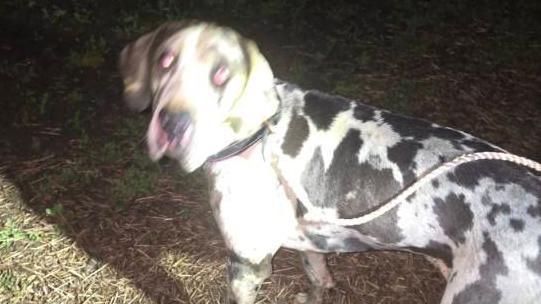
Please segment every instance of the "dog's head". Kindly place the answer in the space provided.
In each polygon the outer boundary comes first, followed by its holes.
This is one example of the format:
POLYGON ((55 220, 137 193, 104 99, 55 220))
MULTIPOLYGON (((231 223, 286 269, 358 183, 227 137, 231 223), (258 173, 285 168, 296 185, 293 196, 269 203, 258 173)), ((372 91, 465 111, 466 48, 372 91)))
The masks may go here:
POLYGON ((199 22, 190 24, 176 23, 167 23, 150 33, 146 34, 124 48, 120 56, 119 66, 124 82, 124 99, 130 108, 136 110, 144 110, 152 104, 153 113, 147 134, 149 153, 152 159, 156 160, 165 155, 178 159, 184 170, 191 172, 203 164, 208 157, 218 152, 233 142, 246 138, 257 131, 267 119, 277 111, 278 102, 274 94, 272 71, 255 44, 230 29, 206 23, 199 22))

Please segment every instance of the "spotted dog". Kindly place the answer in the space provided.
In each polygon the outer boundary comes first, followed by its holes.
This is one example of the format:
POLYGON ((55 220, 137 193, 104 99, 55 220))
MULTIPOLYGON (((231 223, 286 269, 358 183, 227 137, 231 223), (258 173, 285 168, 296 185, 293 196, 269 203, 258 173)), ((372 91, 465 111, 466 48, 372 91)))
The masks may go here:
POLYGON ((480 160, 461 165, 433 179, 389 212, 363 225, 343 226, 332 224, 332 219, 353 218, 371 211, 390 199, 433 168, 459 155, 477 151, 503 151, 497 147, 463 132, 421 120, 394 114, 359 102, 313 90, 304 90, 291 83, 275 80, 269 65, 254 43, 228 28, 197 22, 193 23, 168 23, 136 40, 122 51, 119 63, 125 86, 124 97, 131 109, 142 110, 151 105, 153 110, 147 136, 150 157, 155 160, 167 155, 177 160, 187 173, 203 166, 210 180, 210 204, 230 254, 228 269, 229 303, 254 303, 259 285, 271 274, 271 259, 280 247, 298 249, 312 288, 309 293, 296 297, 299 302, 322 303, 324 290, 335 285, 326 264, 324 253, 376 250, 402 250, 426 255, 440 264, 448 283, 440 303, 540 303, 541 292, 541 178, 524 167, 496 160, 480 160))

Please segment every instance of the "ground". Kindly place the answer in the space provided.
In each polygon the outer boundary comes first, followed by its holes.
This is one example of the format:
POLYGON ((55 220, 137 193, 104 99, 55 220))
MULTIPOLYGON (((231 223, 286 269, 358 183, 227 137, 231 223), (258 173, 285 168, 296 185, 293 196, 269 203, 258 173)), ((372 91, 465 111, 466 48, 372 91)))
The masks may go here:
MULTIPOLYGON (((173 161, 150 162, 145 154, 144 135, 148 113, 129 113, 120 101, 121 83, 115 67, 118 53, 126 43, 164 21, 197 18, 232 26, 258 42, 279 78, 364 101, 372 105, 431 120, 475 134, 520 155, 541 161, 541 20, 541 3, 530 1, 382 1, 377 3, 340 0, 330 2, 270 0, 252 3, 242 0, 145 1, 5 0, 0 5, 0 94, 0 303, 217 303, 223 300, 225 251, 207 204, 205 182, 200 172, 185 176, 173 161)), ((330 303, 438 303, 445 282, 433 266, 418 255, 387 253, 329 255, 329 263, 339 285, 326 299, 330 303)), ((308 287, 295 252, 282 249, 274 261, 274 274, 264 285, 259 301, 263 303, 289 302, 295 293, 308 287)))

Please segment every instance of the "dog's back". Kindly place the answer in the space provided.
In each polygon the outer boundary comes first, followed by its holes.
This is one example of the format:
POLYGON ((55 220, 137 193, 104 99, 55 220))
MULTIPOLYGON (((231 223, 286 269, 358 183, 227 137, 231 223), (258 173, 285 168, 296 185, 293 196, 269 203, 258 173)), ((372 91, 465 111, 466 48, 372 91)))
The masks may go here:
MULTIPOLYGON (((366 224, 343 229, 355 229, 364 236, 370 236, 383 248, 409 250, 439 258, 449 267, 448 287, 442 303, 512 303, 532 301, 540 296, 541 280, 541 179, 525 168, 518 165, 496 160, 479 160, 474 162, 463 164, 439 176, 416 192, 394 210, 366 224)), ((315 91, 304 91, 290 84, 280 83, 277 88, 282 102, 282 117, 276 128, 282 132, 282 141, 275 141, 279 146, 279 169, 293 188, 299 187, 298 192, 305 191, 306 197, 302 203, 309 210, 325 210, 330 217, 354 218, 383 204, 430 170, 462 154, 485 151, 503 151, 497 147, 463 132, 424 121, 382 111, 361 103, 315 91)), ((325 242, 333 245, 327 251, 349 251, 353 248, 369 249, 370 246, 353 246, 360 241, 350 238, 325 242)), ((323 233, 309 230, 316 243, 323 233)))

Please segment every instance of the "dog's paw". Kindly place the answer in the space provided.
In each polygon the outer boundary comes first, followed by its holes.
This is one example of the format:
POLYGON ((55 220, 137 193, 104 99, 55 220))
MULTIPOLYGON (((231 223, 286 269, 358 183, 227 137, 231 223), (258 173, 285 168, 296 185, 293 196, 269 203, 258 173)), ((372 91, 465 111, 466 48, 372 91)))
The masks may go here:
POLYGON ((323 303, 323 294, 322 290, 317 290, 317 291, 310 293, 301 292, 296 294, 294 301, 295 304, 319 304, 323 303))
POLYGON ((294 303, 297 304, 307 304, 309 299, 309 294, 304 292, 300 292, 296 294, 294 298, 294 303))

